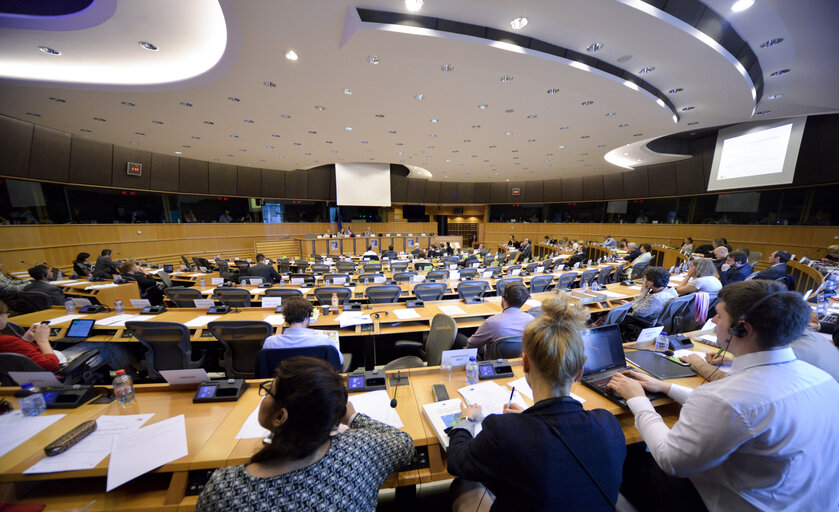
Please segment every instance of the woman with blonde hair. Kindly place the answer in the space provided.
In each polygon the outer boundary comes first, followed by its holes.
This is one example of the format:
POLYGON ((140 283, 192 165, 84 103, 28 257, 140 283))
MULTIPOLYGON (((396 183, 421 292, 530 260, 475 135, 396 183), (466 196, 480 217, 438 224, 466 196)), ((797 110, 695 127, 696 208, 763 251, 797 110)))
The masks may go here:
POLYGON ((711 259, 704 258, 700 258, 692 261, 690 268, 686 274, 680 285, 675 288, 679 296, 701 291, 712 293, 719 292, 723 285, 719 279, 716 267, 711 259))
POLYGON ((452 483, 453 510, 511 510, 546 511, 559 509, 597 511, 614 510, 621 481, 622 467, 626 452, 624 435, 615 416, 601 409, 587 411, 570 395, 572 384, 581 377, 586 357, 582 336, 589 314, 585 309, 571 303, 564 293, 543 301, 541 315, 526 326, 523 335, 522 368, 533 395, 534 404, 524 411, 517 405, 505 406, 503 415, 489 415, 484 419, 479 404, 463 408, 461 418, 452 430, 448 452, 448 471, 459 478, 452 483), (474 433, 480 423, 483 429, 476 437, 474 433))

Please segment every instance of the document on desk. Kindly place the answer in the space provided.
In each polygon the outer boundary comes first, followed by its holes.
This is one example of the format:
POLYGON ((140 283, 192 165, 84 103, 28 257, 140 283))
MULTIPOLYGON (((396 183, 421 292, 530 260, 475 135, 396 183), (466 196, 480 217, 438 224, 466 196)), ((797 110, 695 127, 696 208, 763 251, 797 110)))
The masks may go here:
POLYGON ((259 424, 258 419, 259 410, 261 405, 261 400, 260 400, 253 412, 249 415, 235 437, 235 439, 241 439, 266 438, 270 433, 270 431, 264 428, 259 424))
POLYGON ((274 315, 269 315, 264 318, 264 321, 274 326, 282 326, 285 322, 283 314, 272 314, 274 315))
POLYGON ((405 308, 399 308, 393 310, 394 315, 401 320, 405 320, 420 319, 421 315, 413 309, 405 308))
POLYGON ((48 323, 51 326, 71 321, 75 319, 82 318, 86 317, 86 314, 68 314, 70 315, 65 315, 49 320, 48 323))
POLYGON ((113 438, 118 435, 136 431, 155 414, 152 413, 144 414, 117 416, 104 415, 97 418, 97 427, 95 431, 65 452, 51 457, 45 457, 29 468, 23 471, 24 474, 51 473, 56 472, 93 469, 106 457, 110 454, 113 438))
POLYGON ((132 432, 116 435, 113 439, 107 477, 106 491, 108 492, 133 479, 167 463, 188 455, 187 438, 185 424, 185 418, 183 414, 161 421, 132 432))
POLYGON ((100 319, 95 322, 95 326, 110 326, 115 325, 121 323, 122 326, 124 326, 125 321, 132 319, 136 316, 140 316, 133 314, 119 314, 117 315, 100 319))
MULTIPOLYGON (((447 450, 449 443, 449 437, 445 430, 454 426, 460 418, 461 414, 461 405, 462 401, 458 398, 452 399, 423 405, 423 411, 432 427, 437 438, 444 450, 447 450)), ((481 431, 478 429, 476 435, 481 431)))
POLYGON ((24 417, 20 410, 15 410, 0 416, 0 430, 3 434, 0 438, 0 458, 65 416, 65 414, 42 415, 31 417, 24 417))
POLYGON ((397 428, 402 428, 404 425, 395 408, 390 407, 391 398, 385 390, 374 391, 349 395, 349 400, 353 405, 356 411, 365 414, 373 419, 397 428))
MULTIPOLYGON (((510 401, 510 393, 503 387, 492 381, 486 381, 473 385, 457 389, 467 404, 477 404, 482 407, 482 411, 485 416, 492 414, 502 414, 504 405, 510 401)), ((525 403, 517 389, 514 395, 512 402, 518 404, 523 408, 527 408, 527 404, 525 403)))
POLYGON ((113 283, 107 283, 109 284, 94 285, 88 286, 83 289, 87 290, 102 289, 107 288, 116 287, 120 285, 113 283))
POLYGON ((117 315, 123 317, 111 322, 106 325, 113 327, 125 327, 126 322, 130 321, 135 322, 139 322, 151 320, 156 317, 152 315, 117 315))
POLYGON ((604 295, 609 298, 622 298, 629 297, 626 293, 612 292, 614 291, 604 290, 600 290, 595 293, 598 293, 604 295))
POLYGON ((452 305, 444 305, 439 307, 440 311, 450 316, 460 315, 464 315, 467 313, 463 309, 458 306, 452 305))
MULTIPOLYGON (((527 382, 525 377, 516 380, 506 384, 511 388, 515 388, 516 392, 518 392, 532 400, 534 399, 532 390, 527 382)), ((585 399, 573 393, 570 393, 570 396, 579 402, 584 404, 585 399)))
POLYGON ((211 322, 220 319, 218 315, 214 316, 208 315, 203 315, 192 319, 183 324, 187 327, 191 327, 193 328, 198 327, 202 327, 211 322))
POLYGON ((540 307, 543 303, 539 300, 533 299, 529 299, 524 303, 527 305, 532 307, 533 308, 540 307))
POLYGON ((363 324, 368 324, 372 323, 371 315, 366 315, 360 312, 343 312, 336 318, 339 322, 339 326, 343 328, 363 324))

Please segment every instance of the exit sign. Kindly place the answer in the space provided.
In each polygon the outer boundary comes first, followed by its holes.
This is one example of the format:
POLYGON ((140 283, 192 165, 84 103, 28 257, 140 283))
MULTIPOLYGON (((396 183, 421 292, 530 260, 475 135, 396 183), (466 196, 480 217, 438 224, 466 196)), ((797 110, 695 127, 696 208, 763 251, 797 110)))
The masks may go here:
POLYGON ((128 162, 127 165, 127 174, 134 176, 142 176, 142 164, 138 163, 128 162))

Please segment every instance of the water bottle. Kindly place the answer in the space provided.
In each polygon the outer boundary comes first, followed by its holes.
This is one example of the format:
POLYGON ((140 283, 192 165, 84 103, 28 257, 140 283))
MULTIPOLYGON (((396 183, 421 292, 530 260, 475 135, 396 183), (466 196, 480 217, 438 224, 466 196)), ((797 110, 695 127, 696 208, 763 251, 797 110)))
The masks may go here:
POLYGON ((467 384, 473 385, 478 383, 478 368, 475 356, 470 356, 467 364, 466 365, 466 376, 467 384))
POLYGON ((67 314, 72 314, 76 313, 76 306, 74 302, 73 302, 71 298, 67 298, 65 302, 65 307, 67 314))
POLYGON ((827 315, 828 311, 828 305, 827 300, 823 291, 820 291, 817 297, 817 315, 821 318, 827 315))
POLYGON ((365 275, 363 283, 365 287, 367 287, 369 283, 369 278, 366 276, 365 275))
POLYGON ((588 290, 588 281, 584 280, 583 280, 581 284, 581 289, 583 293, 586 293, 588 290))
POLYGON ((204 277, 201 277, 200 280, 200 287, 203 288, 206 286, 206 281, 204 277))
POLYGON ((654 350, 657 352, 663 352, 669 349, 669 343, 666 334, 662 333, 656 337, 654 350))
POLYGON ((331 311, 337 313, 339 304, 339 300, 337 294, 338 293, 332 293, 331 302, 331 311))
POLYGON ((284 287, 284 281, 285 283, 284 279, 281 278, 280 282, 279 283, 279 287, 282 288, 284 287))
POLYGON ((119 298, 116 298, 116 299, 114 303, 114 309, 115 313, 120 314, 124 313, 125 308, 122 302, 119 298))
POLYGON ((113 391, 116 398, 119 403, 127 403, 133 400, 135 396, 135 391, 133 385, 133 380, 130 375, 126 374, 125 369, 121 369, 116 372, 116 376, 113 381, 113 391))
POLYGON ((44 412, 46 408, 44 397, 39 388, 34 387, 32 383, 24 383, 19 391, 14 392, 14 396, 18 399, 18 403, 21 411, 24 416, 37 416, 44 412))

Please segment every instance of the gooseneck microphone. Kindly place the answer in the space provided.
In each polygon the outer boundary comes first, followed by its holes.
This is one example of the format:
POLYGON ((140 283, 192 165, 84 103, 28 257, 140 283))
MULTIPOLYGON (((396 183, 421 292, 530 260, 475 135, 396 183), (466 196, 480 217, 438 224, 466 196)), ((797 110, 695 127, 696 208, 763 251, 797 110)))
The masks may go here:
POLYGON ((399 370, 397 375, 395 388, 394 391, 390 404, 391 408, 396 408, 398 403, 396 397, 398 390, 399 383, 401 382, 401 370, 399 370))

